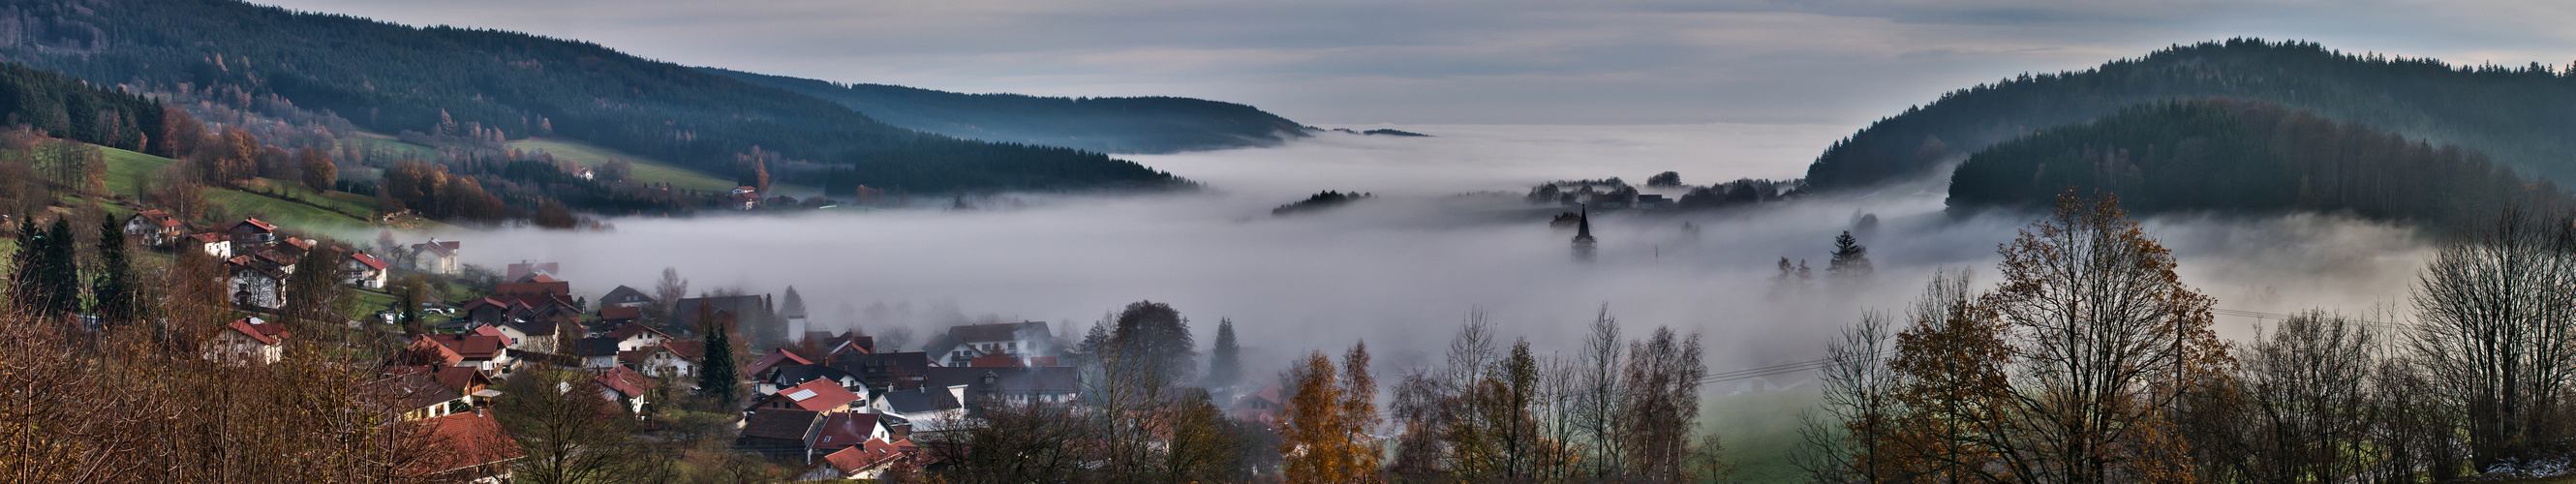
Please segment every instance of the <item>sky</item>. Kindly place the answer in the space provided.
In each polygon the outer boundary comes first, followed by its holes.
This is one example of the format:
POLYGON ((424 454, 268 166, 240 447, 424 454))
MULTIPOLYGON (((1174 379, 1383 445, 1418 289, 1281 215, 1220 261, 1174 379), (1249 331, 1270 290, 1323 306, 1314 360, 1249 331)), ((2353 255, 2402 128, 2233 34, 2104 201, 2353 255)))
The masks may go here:
POLYGON ((1867 2, 1835 0, 1560 1, 1556 0, 972 0, 442 0, 258 0, 291 9, 347 14, 406 24, 491 28, 591 41, 644 58, 844 82, 893 84, 944 90, 1066 96, 1187 96, 1250 104, 1308 124, 1831 124, 1852 129, 1952 90, 2028 72, 2077 70, 2171 45, 2242 36, 2316 41, 2332 49, 2442 59, 2458 64, 2565 64, 2576 57, 2576 3, 2496 1, 1904 0, 1867 2))

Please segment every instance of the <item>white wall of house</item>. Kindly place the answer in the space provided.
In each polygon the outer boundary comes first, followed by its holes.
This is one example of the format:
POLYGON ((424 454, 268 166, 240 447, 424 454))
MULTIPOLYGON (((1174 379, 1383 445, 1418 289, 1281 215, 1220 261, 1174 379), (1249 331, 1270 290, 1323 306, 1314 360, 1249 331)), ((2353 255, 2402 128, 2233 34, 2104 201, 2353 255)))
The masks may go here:
POLYGON ((282 359, 282 346, 263 343, 235 331, 226 330, 217 335, 213 344, 207 346, 205 357, 212 360, 239 362, 257 362, 265 364, 274 364, 282 359))
POLYGON ((639 333, 619 341, 618 346, 619 351, 634 351, 664 343, 667 339, 656 333, 647 331, 639 333))
POLYGON ((257 271, 249 270, 237 270, 232 274, 228 288, 227 299, 237 303, 245 301, 252 305, 264 308, 275 309, 282 307, 284 300, 282 283, 257 271), (246 292, 247 298, 240 296, 246 292))

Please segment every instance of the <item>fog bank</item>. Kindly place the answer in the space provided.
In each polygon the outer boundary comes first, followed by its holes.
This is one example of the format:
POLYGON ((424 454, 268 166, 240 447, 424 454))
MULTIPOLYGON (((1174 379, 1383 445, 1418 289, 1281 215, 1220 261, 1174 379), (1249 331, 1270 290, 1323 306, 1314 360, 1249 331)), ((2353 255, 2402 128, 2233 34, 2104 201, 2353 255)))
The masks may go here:
MULTIPOLYGON (((518 230, 463 234, 468 262, 494 267, 521 259, 559 262, 567 279, 593 298, 621 284, 649 290, 663 267, 675 267, 699 291, 735 286, 757 294, 798 287, 818 324, 857 325, 872 333, 904 323, 923 337, 956 320, 1038 320, 1086 326, 1123 304, 1140 300, 1168 302, 1192 320, 1204 348, 1220 318, 1232 318, 1257 361, 1368 340, 1383 362, 1400 368, 1432 358, 1469 310, 1485 311, 1507 336, 1528 337, 1541 352, 1576 350, 1584 326, 1604 303, 1637 335, 1662 324, 1705 334, 1714 370, 1820 357, 1827 335, 1868 309, 1901 310, 1935 269, 1967 269, 1991 284, 1995 249, 2030 220, 2027 215, 2001 213, 1957 221, 1942 213, 1942 179, 1867 194, 1703 213, 1614 212, 1594 217, 1599 250, 1588 262, 1575 258, 1565 232, 1544 223, 1556 208, 1525 204, 1516 196, 1542 180, 1618 177, 1637 183, 1657 171, 1678 170, 1686 183, 1800 176, 1808 160, 1849 127, 1787 125, 1604 126, 1399 126, 1434 139, 1329 134, 1275 148, 1134 157, 1140 162, 1209 184, 1205 193, 1123 197, 1022 196, 984 202, 988 209, 614 220, 611 234, 518 230), (1882 221, 1861 235, 1878 272, 1866 280, 1836 283, 1823 277, 1832 239, 1864 213, 1882 221), (1268 209, 1327 188, 1377 195, 1338 209, 1279 219, 1268 209), (1775 265, 1783 257, 1807 262, 1817 281, 1782 283, 1775 265), (866 310, 878 302, 906 311, 866 310)), ((2166 217, 2147 221, 2149 232, 2176 250, 2185 279, 2230 309, 2281 312, 2320 306, 2353 310, 2402 301, 2406 286, 2429 252, 2412 230, 2328 216, 2166 217)), ((2252 321, 2222 317, 2222 335, 2241 336, 2252 321)))

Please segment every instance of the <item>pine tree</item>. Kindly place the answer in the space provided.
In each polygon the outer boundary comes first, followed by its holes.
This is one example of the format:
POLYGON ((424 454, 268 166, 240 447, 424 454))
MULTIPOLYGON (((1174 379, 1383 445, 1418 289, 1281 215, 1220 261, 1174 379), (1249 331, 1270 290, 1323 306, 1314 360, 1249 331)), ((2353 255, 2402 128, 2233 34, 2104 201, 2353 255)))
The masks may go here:
POLYGON ((81 307, 80 296, 83 284, 79 281, 79 267, 77 261, 77 244, 74 240, 70 223, 66 217, 57 217, 45 237, 48 241, 43 244, 45 262, 39 266, 45 277, 40 280, 39 290, 44 292, 41 314, 51 317, 78 313, 81 307))
POLYGON ((136 295, 138 289, 127 253, 127 243, 115 218, 111 216, 104 216, 100 227, 101 239, 100 254, 101 266, 93 287, 93 311, 101 320, 103 325, 116 325, 138 320, 141 305, 136 295))
POLYGON ((1210 362, 1207 377, 1207 384, 1211 387, 1220 388, 1233 385, 1239 381, 1241 376, 1239 343, 1230 319, 1221 318, 1215 342, 1210 353, 1210 362))
POLYGON ((732 409, 739 403, 737 387, 740 381, 739 370, 735 358, 732 339, 733 321, 730 313, 712 313, 710 305, 700 305, 701 332, 704 336, 704 355, 699 375, 699 394, 720 409, 732 409))
POLYGON ((1867 257, 1867 249, 1858 243, 1850 231, 1845 231, 1835 239, 1836 246, 1828 270, 1829 275, 1839 277, 1862 277, 1872 273, 1873 269, 1867 257))
POLYGON ((1812 279, 1812 272, 1807 264, 1805 260, 1801 259, 1795 267, 1795 276, 1798 281, 1805 282, 1812 279))
POLYGON ((22 214, 19 219, 15 242, 16 251, 12 255, 12 275, 9 295, 12 306, 21 313, 37 313, 44 307, 40 302, 45 296, 42 282, 46 273, 44 256, 48 253, 44 245, 48 240, 34 223, 32 214, 22 214))

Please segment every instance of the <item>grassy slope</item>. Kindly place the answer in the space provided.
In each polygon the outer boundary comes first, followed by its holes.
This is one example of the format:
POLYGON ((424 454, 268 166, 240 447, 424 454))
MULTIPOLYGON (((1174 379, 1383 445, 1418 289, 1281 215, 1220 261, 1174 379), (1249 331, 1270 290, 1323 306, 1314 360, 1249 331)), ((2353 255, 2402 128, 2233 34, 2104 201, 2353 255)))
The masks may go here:
POLYGON ((1792 460, 1802 444, 1797 433, 1799 412, 1816 407, 1820 397, 1810 386, 1793 390, 1725 395, 1728 385, 1722 385, 1704 398, 1702 414, 1707 426, 1704 431, 1716 431, 1722 440, 1724 460, 1737 468, 1729 482, 1798 482, 1806 480, 1804 474, 1795 467, 1792 460))
MULTIPOLYGON (((369 219, 374 212, 374 198, 337 191, 318 193, 296 184, 278 180, 258 179, 247 185, 243 189, 265 191, 314 204, 298 203, 240 190, 211 188, 204 192, 208 200, 221 204, 234 215, 260 218, 292 228, 347 237, 361 237, 378 228, 369 219)), ((176 161, 165 158, 113 148, 102 148, 108 163, 108 188, 131 199, 140 199, 140 180, 176 161)), ((421 221, 418 229, 436 230, 454 227, 431 221, 421 221)), ((116 213, 123 214, 127 211, 111 208, 116 213)))
POLYGON ((712 191, 729 190, 738 186, 733 180, 720 178, 684 168, 666 161, 640 156, 574 140, 554 138, 532 138, 504 143, 505 148, 539 151, 551 154, 559 159, 571 161, 585 167, 595 167, 614 158, 627 160, 633 164, 632 177, 637 181, 648 183, 668 183, 677 188, 712 191))

